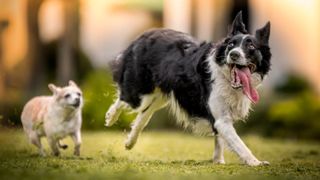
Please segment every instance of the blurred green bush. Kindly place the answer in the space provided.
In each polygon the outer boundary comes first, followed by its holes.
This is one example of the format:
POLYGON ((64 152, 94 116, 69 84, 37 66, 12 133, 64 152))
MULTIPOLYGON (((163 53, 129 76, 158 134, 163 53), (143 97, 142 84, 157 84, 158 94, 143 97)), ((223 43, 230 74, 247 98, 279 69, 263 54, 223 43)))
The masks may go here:
MULTIPOLYGON (((83 129, 101 129, 105 128, 104 126, 105 118, 105 114, 109 107, 113 102, 116 96, 116 89, 110 73, 106 71, 102 70, 96 70, 89 74, 83 81, 81 86, 84 96, 83 121, 83 129)), ((135 113, 122 113, 119 121, 112 128, 123 128, 128 127, 135 116, 135 113)))
POLYGON ((258 105, 251 114, 247 123, 239 125, 241 132, 253 132, 258 134, 262 134, 266 136, 292 138, 297 138, 320 139, 320 97, 313 92, 311 86, 303 79, 294 75, 288 77, 286 82, 276 88, 270 98, 265 98, 265 101, 258 105))
POLYGON ((320 102, 319 98, 310 92, 304 92, 299 95, 291 98, 287 100, 280 101, 272 105, 268 113, 270 120, 270 122, 276 125, 273 130, 272 134, 275 136, 287 136, 294 137, 313 138, 320 139, 320 102))

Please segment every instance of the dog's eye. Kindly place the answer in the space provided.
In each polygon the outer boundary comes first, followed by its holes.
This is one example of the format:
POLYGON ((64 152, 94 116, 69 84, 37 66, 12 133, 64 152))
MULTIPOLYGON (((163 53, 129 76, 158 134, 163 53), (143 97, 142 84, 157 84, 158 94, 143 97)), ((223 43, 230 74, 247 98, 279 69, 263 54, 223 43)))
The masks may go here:
POLYGON ((69 98, 70 96, 70 94, 67 94, 63 97, 65 98, 69 98))
POLYGON ((80 96, 81 96, 81 93, 78 92, 77 95, 80 96))
POLYGON ((252 50, 256 49, 254 45, 253 44, 249 44, 248 47, 251 51, 252 50))
POLYGON ((230 42, 228 45, 229 48, 232 48, 234 45, 234 43, 230 42))

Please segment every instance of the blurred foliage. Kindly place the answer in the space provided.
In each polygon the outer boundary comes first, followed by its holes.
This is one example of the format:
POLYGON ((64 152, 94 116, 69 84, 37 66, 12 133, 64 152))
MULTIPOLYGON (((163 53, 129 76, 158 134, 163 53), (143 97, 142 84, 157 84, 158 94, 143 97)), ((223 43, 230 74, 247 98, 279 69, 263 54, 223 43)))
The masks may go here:
POLYGON ((288 135, 292 136, 308 138, 320 138, 320 99, 309 92, 305 92, 300 95, 283 101, 281 101, 276 103, 270 108, 269 113, 270 121, 277 125, 273 132, 273 135, 280 136, 288 136, 288 135))
MULTIPOLYGON (((105 114, 109 107, 113 102, 116 96, 116 90, 115 85, 109 72, 102 70, 98 70, 91 73, 85 78, 81 87, 84 95, 83 121, 83 127, 86 129, 100 129, 105 128, 104 126, 105 118, 105 114)), ((122 113, 119 121, 112 128, 122 128, 129 127, 130 124, 135 115, 134 113, 122 113)))
POLYGON ((251 115, 249 121, 244 125, 240 125, 241 131, 245 132, 249 131, 270 136, 293 138, 299 138, 320 139, 320 98, 311 90, 311 86, 306 81, 299 77, 292 75, 288 77, 286 82, 275 88, 275 92, 271 96, 271 98, 267 99, 264 103, 254 108, 255 110, 251 115))
POLYGON ((290 75, 287 80, 283 84, 279 85, 275 88, 275 91, 278 93, 284 94, 284 93, 288 94, 292 94, 293 95, 298 93, 298 94, 304 91, 307 91, 311 89, 311 87, 309 83, 307 82, 302 78, 298 76, 294 75, 290 75))

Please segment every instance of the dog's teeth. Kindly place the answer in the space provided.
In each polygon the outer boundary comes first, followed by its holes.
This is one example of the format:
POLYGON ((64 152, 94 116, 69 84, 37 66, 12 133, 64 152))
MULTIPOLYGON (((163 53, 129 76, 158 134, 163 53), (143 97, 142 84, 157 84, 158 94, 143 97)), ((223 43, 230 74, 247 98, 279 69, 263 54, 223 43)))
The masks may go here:
POLYGON ((248 66, 251 72, 253 73, 256 69, 256 65, 252 64, 249 64, 248 66))

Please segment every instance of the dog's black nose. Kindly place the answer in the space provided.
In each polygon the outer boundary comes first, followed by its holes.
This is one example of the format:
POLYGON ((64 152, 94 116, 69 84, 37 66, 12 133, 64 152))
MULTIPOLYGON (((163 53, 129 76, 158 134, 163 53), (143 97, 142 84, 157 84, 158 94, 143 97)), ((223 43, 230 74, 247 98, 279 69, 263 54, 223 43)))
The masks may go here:
POLYGON ((236 51, 232 51, 230 54, 230 58, 235 61, 235 60, 239 59, 240 55, 240 53, 236 51))
POLYGON ((80 103, 80 98, 77 98, 75 99, 76 103, 80 103))
POLYGON ((76 98, 75 101, 76 102, 72 105, 75 107, 79 107, 80 103, 80 98, 76 98))

